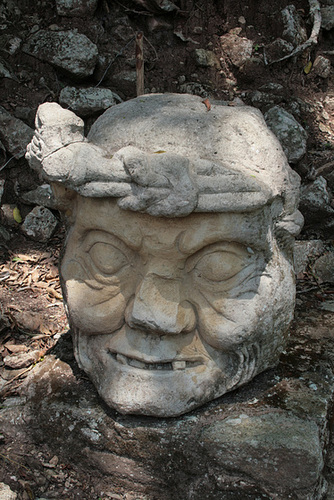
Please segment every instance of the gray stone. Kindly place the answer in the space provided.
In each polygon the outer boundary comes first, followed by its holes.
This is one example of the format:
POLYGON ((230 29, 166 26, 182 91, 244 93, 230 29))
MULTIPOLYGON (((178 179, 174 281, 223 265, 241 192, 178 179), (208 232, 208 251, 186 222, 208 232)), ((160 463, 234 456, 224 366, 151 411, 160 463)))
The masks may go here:
POLYGON ((0 78, 8 78, 13 80, 18 81, 18 79, 15 75, 12 69, 8 65, 1 57, 0 59, 0 78))
POLYGON ((314 273, 318 280, 322 282, 327 282, 334 283, 334 251, 330 251, 325 253, 325 254, 318 258, 312 267, 314 273))
POLYGON ((56 7, 58 15, 62 16, 75 17, 82 17, 89 16, 93 15, 97 7, 98 0, 56 0, 56 7))
POLYGON ((2 481, 0 484, 0 496, 1 500, 16 500, 17 498, 17 493, 12 491, 10 487, 4 483, 2 481))
POLYGON ((334 5, 330 5, 330 6, 322 8, 321 11, 321 16, 322 18, 321 23, 321 27, 326 30, 331 30, 334 26, 334 5))
POLYGON ((298 274, 306 271, 309 264, 314 261, 316 257, 320 256, 324 250, 324 243, 320 240, 312 240, 308 241, 296 241, 294 248, 294 265, 295 273, 298 274))
POLYGON ((251 92, 248 97, 249 97, 251 104, 257 108, 261 109, 263 112, 270 107, 281 102, 283 98, 279 95, 271 94, 272 93, 262 92, 258 90, 257 90, 252 92, 251 92))
POLYGON ((294 48, 299 45, 306 41, 307 37, 306 30, 301 24, 301 18, 294 4, 289 5, 281 11, 283 21, 284 29, 282 34, 282 38, 293 44, 294 48))
POLYGON ((112 83, 116 86, 121 89, 123 93, 129 92, 133 93, 136 87, 136 82, 137 78, 136 71, 130 70, 125 70, 119 72, 112 75, 112 83))
POLYGON ((300 209, 305 217, 305 225, 307 226, 314 225, 319 230, 333 228, 334 218, 334 210, 331 204, 332 197, 330 192, 327 187, 327 181, 322 177, 318 177, 315 181, 301 188, 300 205, 300 209))
POLYGON ((292 115, 279 106, 275 106, 265 113, 265 119, 269 127, 275 134, 277 136, 290 163, 296 163, 306 154, 307 134, 303 127, 298 123, 292 115))
POLYGON ((27 146, 31 140, 34 132, 33 129, 20 120, 11 115, 4 107, 0 107, 0 138, 7 150, 9 152, 17 159, 24 157, 27 146))
POLYGON ((20 194, 20 198, 26 203, 34 205, 38 205, 52 209, 56 208, 56 203, 50 184, 44 184, 39 186, 35 189, 31 191, 20 194))
POLYGON ((23 47, 23 52, 31 55, 51 64, 78 79, 83 79, 93 74, 98 57, 98 50, 96 45, 89 40, 85 35, 76 33, 73 31, 53 31, 41 30, 31 36, 27 42, 23 47))
POLYGON ((252 56, 253 45, 253 41, 250 40, 244 37, 239 36, 240 31, 241 33, 241 28, 238 28, 231 31, 227 34, 220 37, 221 47, 223 52, 227 54, 233 65, 239 68, 243 66, 252 56))
POLYGON ((316 74, 322 78, 327 78, 330 76, 331 70, 331 63, 329 59, 324 57, 320 55, 318 55, 315 60, 313 64, 313 70, 316 74))
POLYGON ((38 241, 45 242, 49 240, 54 232, 57 226, 58 222, 56 218, 51 211, 46 208, 42 207, 36 207, 26 216, 21 228, 25 235, 30 238, 38 241))
POLYGON ((69 108, 80 116, 88 116, 105 110, 121 101, 120 97, 109 89, 105 88, 87 88, 65 87, 60 93, 59 100, 60 104, 69 108))
POLYGON ((220 67, 219 61, 217 57, 213 51, 207 50, 201 48, 199 49, 195 49, 194 53, 195 55, 195 61, 198 66, 205 67, 220 67))

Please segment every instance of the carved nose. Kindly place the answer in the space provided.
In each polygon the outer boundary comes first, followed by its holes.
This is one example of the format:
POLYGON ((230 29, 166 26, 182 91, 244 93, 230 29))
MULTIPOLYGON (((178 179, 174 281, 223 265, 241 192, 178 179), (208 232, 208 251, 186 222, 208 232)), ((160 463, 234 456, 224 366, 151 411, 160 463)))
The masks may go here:
POLYGON ((126 321, 130 327, 143 329, 168 334, 177 334, 183 332, 190 332, 195 328, 196 322, 195 313, 190 303, 183 301, 180 292, 180 281, 175 279, 165 278, 152 274, 145 277, 135 295, 133 302, 129 304, 126 314, 126 321))

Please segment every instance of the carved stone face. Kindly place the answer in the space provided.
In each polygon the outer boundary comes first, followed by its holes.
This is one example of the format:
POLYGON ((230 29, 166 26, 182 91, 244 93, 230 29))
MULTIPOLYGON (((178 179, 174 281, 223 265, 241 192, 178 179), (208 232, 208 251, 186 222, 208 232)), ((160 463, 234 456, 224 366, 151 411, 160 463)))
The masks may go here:
POLYGON ((293 280, 290 266, 280 253, 270 235, 272 223, 269 208, 246 214, 192 214, 185 218, 165 219, 119 209, 115 200, 100 200, 78 197, 75 223, 70 233, 61 267, 61 273, 71 320, 76 333, 76 356, 82 368, 89 374, 104 400, 121 412, 163 416, 180 415, 246 382, 262 369, 276 362, 293 309, 293 280))
POLYGON ((71 326, 74 334, 76 360, 90 377, 105 402, 121 412, 166 417, 180 415, 240 386, 277 362, 294 309, 294 282, 291 262, 293 238, 300 230, 302 218, 297 209, 299 178, 291 169, 277 140, 268 129, 261 114, 252 108, 212 105, 210 112, 198 96, 165 94, 143 96, 110 108, 95 122, 85 139, 83 120, 55 103, 45 103, 39 108, 36 119, 36 132, 27 152, 29 163, 52 185, 61 210, 68 214, 71 225, 61 266, 61 280, 71 326))

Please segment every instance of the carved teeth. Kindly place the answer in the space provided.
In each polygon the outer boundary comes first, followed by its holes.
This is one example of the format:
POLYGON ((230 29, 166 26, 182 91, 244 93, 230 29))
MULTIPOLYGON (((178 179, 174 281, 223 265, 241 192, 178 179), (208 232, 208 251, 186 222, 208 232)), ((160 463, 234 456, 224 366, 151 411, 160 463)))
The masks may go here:
POLYGON ((129 364, 127 362, 127 358, 123 355, 119 354, 116 355, 116 360, 121 364, 125 365, 129 364))
POLYGON ((182 370, 186 368, 186 361, 176 361, 172 362, 173 371, 174 370, 182 370))

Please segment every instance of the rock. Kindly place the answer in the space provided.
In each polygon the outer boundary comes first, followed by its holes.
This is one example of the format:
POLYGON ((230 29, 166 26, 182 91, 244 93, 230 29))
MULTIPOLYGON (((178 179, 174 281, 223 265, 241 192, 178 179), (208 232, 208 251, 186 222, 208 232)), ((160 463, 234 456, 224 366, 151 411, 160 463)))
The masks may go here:
POLYGON ((227 34, 220 37, 221 47, 223 52, 225 52, 230 59, 233 65, 239 68, 244 65, 247 60, 251 58, 252 54, 253 46, 253 41, 250 40, 244 37, 240 37, 239 34, 241 31, 241 27, 236 29, 232 30, 227 34))
POLYGON ((219 60, 213 51, 201 49, 195 49, 194 53, 195 57, 195 61, 198 66, 205 67, 214 67, 219 68, 220 66, 219 60))
POLYGON ((268 63, 278 60, 292 52, 294 48, 293 44, 281 38, 278 38, 272 42, 264 47, 265 55, 268 63))
POLYGON ((327 78, 330 76, 331 70, 331 63, 329 59, 324 57, 320 55, 318 55, 315 60, 313 64, 313 70, 316 74, 322 78, 327 78))
POLYGON ((334 5, 330 5, 330 6, 322 8, 321 9, 321 25, 322 29, 327 30, 331 30, 334 26, 334 5))
POLYGON ((98 50, 96 45, 89 40, 85 35, 76 33, 73 31, 53 31, 41 30, 31 36, 27 43, 23 45, 23 52, 49 63, 78 79, 83 79, 93 74, 98 56, 98 50))
POLYGON ((6 367, 13 369, 18 369, 25 368, 35 363, 40 359, 41 355, 41 350, 33 350, 26 353, 13 354, 6 356, 3 360, 6 367))
POLYGON ((1 482, 0 485, 0 496, 1 500, 16 500, 17 498, 17 493, 12 491, 10 487, 4 483, 1 482))
POLYGON ((54 209, 56 208, 56 204, 52 190, 50 184, 44 184, 39 186, 35 189, 31 191, 20 194, 20 198, 25 202, 29 204, 35 205, 39 205, 45 207, 54 209))
POLYGON ((0 78, 8 78, 14 80, 18 82, 19 81, 17 77, 15 75, 12 69, 8 65, 1 57, 0 60, 0 78))
POLYGON ((264 92, 276 95, 282 95, 284 92, 284 86, 278 83, 273 82, 269 82, 261 86, 259 89, 262 92, 264 92))
POLYGON ((301 18, 294 4, 289 5, 281 11, 284 28, 284 30, 282 34, 282 38, 293 44, 294 48, 299 45, 306 41, 307 37, 306 30, 302 27, 301 22, 301 18))
POLYGON ((315 181, 301 189, 300 204, 300 209, 305 217, 305 225, 310 225, 312 224, 317 225, 318 228, 323 227, 331 227, 333 224, 334 218, 334 210, 331 205, 331 194, 327 188, 327 183, 325 179, 320 176, 315 181))
POLYGON ((295 119, 292 115, 279 106, 275 106, 265 113, 265 119, 269 127, 275 134, 278 138, 290 163, 296 163, 305 155, 306 151, 307 132, 304 129, 295 119))
POLYGON ((56 4, 57 14, 61 16, 75 17, 79 17, 92 16, 94 13, 97 7, 98 0, 56 0, 56 4))
POLYGON ((266 111, 269 107, 273 107, 272 106, 281 102, 283 98, 281 96, 272 94, 265 92, 261 92, 258 90, 251 92, 248 97, 249 97, 251 104, 255 107, 261 109, 262 112, 266 111))
POLYGON ((80 116, 88 116, 103 111, 112 106, 113 106, 122 101, 118 95, 106 88, 87 88, 65 87, 61 92, 59 98, 60 104, 71 109, 80 116))
POLYGON ((120 72, 113 75, 111 80, 113 84, 121 89, 122 89, 122 93, 132 93, 132 95, 136 88, 136 79, 137 81, 136 71, 129 70, 125 70, 120 72))
POLYGON ((26 217, 22 225, 22 230, 26 236, 34 240, 45 242, 49 240, 57 226, 58 222, 56 218, 51 211, 46 208, 42 207, 35 207, 26 217))
POLYGON ((281 479, 280 484, 281 491, 287 492, 302 488, 306 490, 315 484, 323 468, 322 447, 316 423, 294 417, 283 412, 268 412, 261 415, 249 415, 245 413, 235 413, 228 417, 213 423, 204 428, 199 437, 199 442, 210 458, 223 468, 228 467, 234 470, 236 474, 242 474, 270 487, 277 485, 279 475, 281 479), (292 477, 290 470, 293 463, 294 472, 292 477), (263 467, 259 468, 258 464, 263 461, 263 467), (244 459, 248 455, 250 460, 244 459))
POLYGON ((334 283, 334 251, 329 251, 317 259, 312 268, 315 275, 320 282, 327 282, 334 283))
POLYGON ((324 243, 320 240, 312 240, 310 241, 296 241, 294 248, 294 265, 295 273, 298 274, 306 271, 309 264, 324 251, 324 243))
POLYGON ((31 140, 34 132, 33 129, 20 120, 16 118, 4 108, 0 106, 0 138, 7 150, 9 152, 17 159, 22 158, 25 154, 27 146, 31 140))

